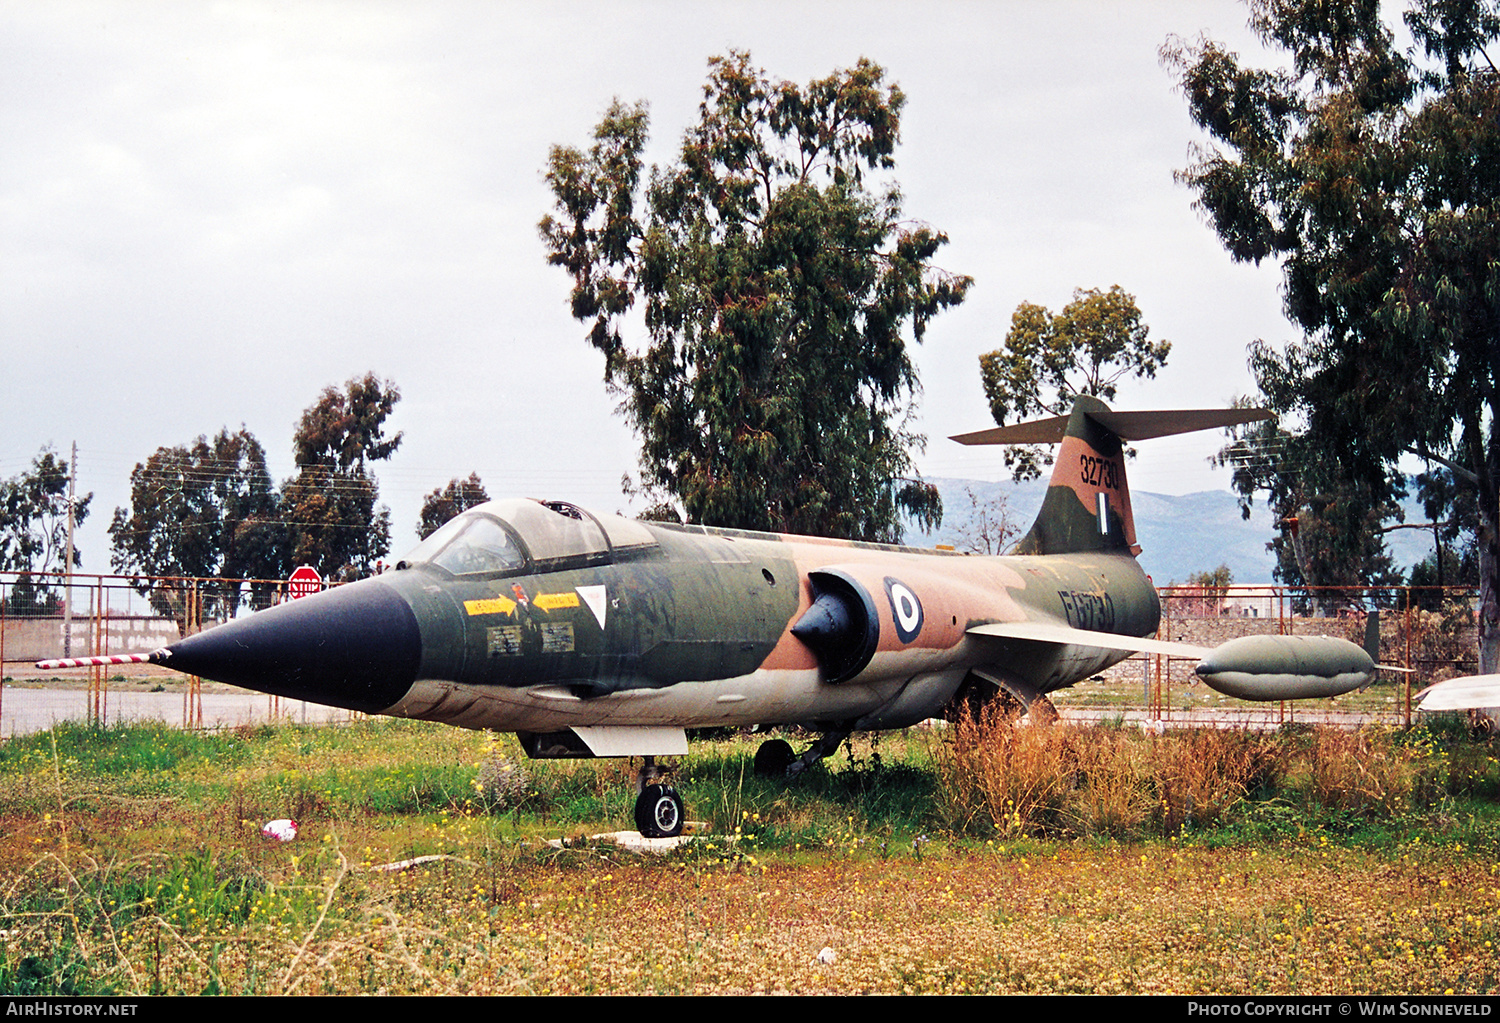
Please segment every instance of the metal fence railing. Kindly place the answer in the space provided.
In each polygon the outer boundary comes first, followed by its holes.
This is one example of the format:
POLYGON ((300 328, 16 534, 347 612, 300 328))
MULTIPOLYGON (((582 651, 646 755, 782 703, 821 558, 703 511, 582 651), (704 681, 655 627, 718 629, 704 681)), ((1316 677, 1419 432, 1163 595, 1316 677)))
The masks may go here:
MULTIPOLYGON (((152 650, 241 614, 287 600, 286 580, 161 577, 49 572, 0 572, 0 660, 7 678, 38 660, 71 657, 92 657, 152 650)), ((119 676, 119 667, 75 669, 69 677, 86 677, 87 719, 98 724, 109 721, 110 678, 119 676)), ((183 695, 183 724, 202 726, 202 680, 189 676, 183 695)), ((146 665, 132 667, 133 674, 181 678, 175 672, 146 665)), ((0 687, 0 721, 4 720, 3 687, 0 687)), ((273 697, 272 714, 279 708, 273 697)))

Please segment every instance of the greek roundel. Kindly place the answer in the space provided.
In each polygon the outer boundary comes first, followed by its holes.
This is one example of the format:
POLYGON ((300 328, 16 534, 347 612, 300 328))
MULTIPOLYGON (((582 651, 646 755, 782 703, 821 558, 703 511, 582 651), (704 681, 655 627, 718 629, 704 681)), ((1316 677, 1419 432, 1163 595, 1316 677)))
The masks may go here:
POLYGON ((923 622, 923 610, 919 599, 909 587, 894 578, 886 577, 884 581, 885 587, 891 607, 894 625, 898 636, 903 643, 910 643, 919 635, 923 622))

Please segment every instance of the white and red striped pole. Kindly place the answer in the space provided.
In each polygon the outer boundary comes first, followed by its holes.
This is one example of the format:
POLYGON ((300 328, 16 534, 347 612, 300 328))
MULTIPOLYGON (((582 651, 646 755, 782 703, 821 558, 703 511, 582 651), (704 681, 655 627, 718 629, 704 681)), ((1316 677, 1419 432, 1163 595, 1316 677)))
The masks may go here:
POLYGON ((45 660, 36 662, 37 669, 55 669, 102 666, 135 663, 150 663, 163 664, 170 655, 166 649, 160 649, 151 652, 121 655, 113 655, 45 660))

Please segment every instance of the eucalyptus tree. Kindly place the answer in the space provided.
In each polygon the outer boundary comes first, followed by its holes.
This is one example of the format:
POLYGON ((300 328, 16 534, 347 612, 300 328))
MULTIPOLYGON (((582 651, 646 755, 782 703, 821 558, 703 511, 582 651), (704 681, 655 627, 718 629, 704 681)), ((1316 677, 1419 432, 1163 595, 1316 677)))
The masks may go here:
POLYGON ((919 382, 907 343, 921 340, 933 315, 962 301, 973 281, 932 264, 947 236, 903 216, 901 192, 890 178, 906 96, 868 59, 804 86, 771 78, 744 52, 711 59, 698 121, 684 133, 676 162, 642 173, 649 122, 646 104, 611 104, 587 149, 554 146, 545 171, 556 207, 539 225, 550 261, 572 276, 571 314, 588 326, 587 340, 605 356, 604 377, 622 398, 621 409, 640 438, 640 486, 650 495, 679 503, 691 522, 875 540, 895 539, 902 513, 934 525, 942 513, 936 490, 917 479, 911 453, 923 442, 910 425, 919 382), (626 343, 627 333, 645 335, 644 344, 626 343))
POLYGON ((1401 14, 1416 45, 1400 47, 1378 1, 1254 0, 1250 24, 1266 44, 1287 54, 1289 68, 1256 69, 1213 40, 1170 41, 1162 55, 1176 69, 1193 118, 1212 138, 1181 175, 1232 257, 1241 261, 1276 260, 1283 270, 1285 310, 1304 336, 1282 346, 1259 340, 1251 348, 1251 365, 1265 398, 1287 423, 1300 424, 1307 464, 1330 466, 1348 486, 1364 487, 1371 503, 1384 503, 1406 483, 1397 461, 1411 452, 1447 469, 1475 495, 1480 586, 1481 671, 1500 671, 1500 307, 1500 77, 1485 50, 1500 32, 1500 8, 1491 0, 1415 0, 1401 14))
MULTIPOLYGON (((982 381, 995 423, 1002 426, 1042 414, 1067 415, 1079 394, 1113 402, 1120 381, 1129 377, 1151 378, 1164 365, 1172 347, 1170 341, 1152 340, 1134 297, 1115 284, 1109 290, 1075 289, 1072 301, 1056 314, 1035 303, 1023 302, 1016 309, 1002 347, 980 357, 982 381)), ((1035 446, 1008 446, 1003 454, 1017 481, 1039 477, 1042 465, 1052 463, 1049 450, 1035 446)))

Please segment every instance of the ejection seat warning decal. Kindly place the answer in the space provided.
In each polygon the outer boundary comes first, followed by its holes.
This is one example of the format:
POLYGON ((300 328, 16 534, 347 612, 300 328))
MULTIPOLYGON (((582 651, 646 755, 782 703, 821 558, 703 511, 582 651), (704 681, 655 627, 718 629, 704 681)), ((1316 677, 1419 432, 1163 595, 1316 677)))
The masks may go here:
POLYGON ((542 653, 568 653, 575 651, 574 633, 572 623, 543 623, 541 627, 542 653))
POLYGON ((912 590, 894 578, 886 577, 884 581, 887 594, 891 605, 896 632, 903 643, 911 643, 920 632, 923 622, 923 613, 920 601, 912 590))
MULTIPOLYGON (((470 616, 497 614, 511 614, 518 605, 517 601, 504 597, 485 598, 464 601, 465 612, 470 616)), ((532 606, 545 611, 580 606, 578 593, 568 592, 566 593, 540 593, 530 602, 532 606)), ((518 592, 518 596, 525 596, 523 592, 518 592)), ((520 591, 519 585, 514 588, 520 591)))
POLYGON ((521 654, 521 631, 518 625, 493 627, 486 630, 489 656, 517 656, 521 654))

